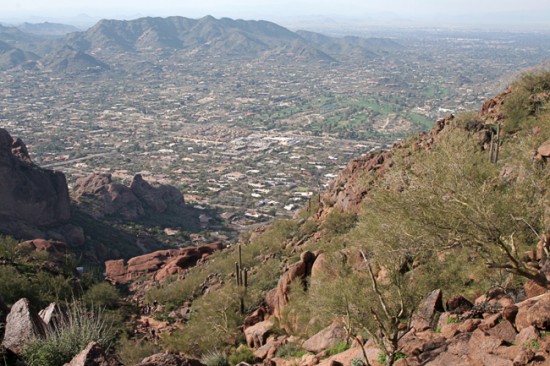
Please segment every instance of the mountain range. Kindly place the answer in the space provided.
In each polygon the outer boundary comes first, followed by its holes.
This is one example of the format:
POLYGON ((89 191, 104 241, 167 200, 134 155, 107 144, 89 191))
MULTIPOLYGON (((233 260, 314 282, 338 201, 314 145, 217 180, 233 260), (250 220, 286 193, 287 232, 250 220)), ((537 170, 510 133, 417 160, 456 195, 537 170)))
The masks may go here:
MULTIPOLYGON (((58 25, 37 25, 25 24, 18 28, 0 26, 0 40, 15 49, 40 55, 41 59, 40 67, 54 71, 73 72, 91 70, 107 70, 109 62, 113 55, 129 53, 144 57, 152 52, 167 54, 182 53, 187 56, 212 57, 257 60, 273 59, 284 61, 317 62, 342 62, 350 60, 364 60, 372 57, 377 53, 393 50, 403 47, 392 40, 383 38, 369 39, 354 37, 335 38, 316 33, 303 31, 293 32, 272 22, 264 21, 235 20, 227 18, 217 19, 209 16, 199 19, 192 19, 181 17, 158 18, 148 17, 129 21, 111 20, 102 20, 85 32, 72 32, 53 40, 44 38, 70 31, 58 25), (78 67, 60 68, 57 65, 78 64, 67 59, 67 48, 81 53, 79 57, 88 60, 78 67)), ((19 57, 9 62, 1 62, 0 68, 5 70, 23 65, 34 57, 19 57)))

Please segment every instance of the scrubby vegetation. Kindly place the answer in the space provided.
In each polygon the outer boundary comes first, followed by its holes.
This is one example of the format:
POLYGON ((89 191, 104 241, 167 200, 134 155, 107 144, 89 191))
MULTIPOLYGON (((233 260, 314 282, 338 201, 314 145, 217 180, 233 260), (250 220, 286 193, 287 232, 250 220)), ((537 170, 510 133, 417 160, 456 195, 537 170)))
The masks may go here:
MULTIPOLYGON (((281 327, 299 336, 310 336, 337 318, 343 321, 349 339, 375 339, 382 350, 386 363, 391 364, 401 356, 397 341, 405 333, 416 308, 423 297, 436 287, 448 294, 462 293, 470 298, 496 286, 512 289, 528 278, 548 288, 548 282, 525 256, 546 233, 549 221, 546 216, 547 190, 550 176, 545 164, 535 159, 533 152, 550 137, 550 119, 546 107, 550 94, 550 75, 542 72, 525 75, 512 85, 511 92, 503 96, 503 119, 494 122, 494 116, 465 113, 450 121, 430 149, 418 149, 412 140, 393 152, 391 169, 382 177, 370 176, 361 178, 370 188, 362 210, 357 213, 319 206, 319 210, 329 210, 321 221, 309 207, 297 219, 278 222, 260 234, 242 242, 243 263, 250 271, 250 288, 246 295, 247 309, 252 309, 261 302, 267 291, 272 288, 287 266, 299 260, 298 253, 308 249, 323 252, 326 264, 320 274, 308 280, 308 284, 293 283, 290 288, 289 302, 280 320, 281 327), (491 144, 498 144, 499 160, 490 156, 491 144), (491 143, 482 138, 497 134, 497 124, 502 134, 491 143)), ((227 346, 226 340, 238 338, 238 333, 233 332, 241 322, 232 275, 237 252, 230 250, 214 255, 208 265, 190 271, 184 281, 173 282, 153 291, 150 296, 172 304, 200 297, 193 305, 197 309, 181 333, 165 340, 172 348, 195 354, 227 346), (223 279, 224 287, 201 297, 200 286, 214 273, 223 279), (216 329, 218 341, 214 342, 206 336, 205 329, 216 329)))
MULTIPOLYGON (((328 356, 343 352, 353 343, 363 345, 372 339, 381 350, 379 362, 389 365, 406 356, 399 347, 399 340, 410 331, 412 320, 422 299, 438 287, 447 297, 459 293, 472 300, 494 286, 516 293, 527 279, 549 289, 550 283, 532 256, 538 242, 548 246, 550 219, 548 215, 550 172, 546 161, 535 157, 537 148, 550 139, 550 114, 547 107, 550 96, 550 74, 541 72, 522 76, 501 99, 501 109, 492 114, 464 113, 446 121, 445 127, 419 143, 414 139, 406 140, 392 151, 390 169, 380 172, 361 172, 356 183, 368 187, 362 206, 352 212, 324 199, 315 198, 295 219, 278 221, 242 237, 239 244, 210 256, 206 262, 187 271, 183 280, 172 278, 147 292, 146 303, 159 302, 161 311, 154 316, 167 320, 171 310, 192 301, 189 319, 181 322, 177 331, 161 333, 159 344, 160 348, 201 358, 206 365, 233 365, 254 360, 253 351, 246 346, 242 328, 246 315, 267 304, 267 292, 281 285, 279 278, 301 258, 300 254, 308 250, 316 255, 315 271, 306 268, 293 283, 285 284, 284 309, 278 314, 270 334, 283 333, 305 339, 338 320, 344 328, 346 339, 325 352, 328 356), (247 285, 243 285, 237 272, 246 269, 247 285)), ((0 268, 0 276, 10 280, 0 282, 0 294, 9 303, 22 296, 44 299, 67 299, 72 290, 65 278, 38 271, 39 276, 28 276, 29 265, 20 260, 14 243, 5 237, 0 254, 8 263, 0 268)), ((81 291, 86 304, 114 310, 120 306, 120 293, 108 284, 91 281, 81 291)), ((56 339, 67 339, 53 333, 45 340, 38 340, 29 347, 29 359, 48 363, 54 349, 66 359, 69 354, 56 339)), ((142 346, 142 340, 123 338, 118 344, 119 355, 127 362, 134 362, 158 349, 142 346), (144 352, 133 352, 138 347, 144 352)), ((304 356, 305 351, 293 340, 278 349, 277 356, 287 358, 304 356)), ((367 363, 364 355, 353 364, 367 363)))
POLYGON ((94 341, 106 349, 110 348, 115 338, 115 332, 111 323, 105 320, 104 313, 101 308, 88 308, 78 302, 74 302, 69 305, 66 318, 61 318, 55 327, 48 328, 45 338, 38 338, 30 342, 26 347, 24 353, 24 357, 27 363, 31 366, 61 366, 68 362, 91 342, 94 341))

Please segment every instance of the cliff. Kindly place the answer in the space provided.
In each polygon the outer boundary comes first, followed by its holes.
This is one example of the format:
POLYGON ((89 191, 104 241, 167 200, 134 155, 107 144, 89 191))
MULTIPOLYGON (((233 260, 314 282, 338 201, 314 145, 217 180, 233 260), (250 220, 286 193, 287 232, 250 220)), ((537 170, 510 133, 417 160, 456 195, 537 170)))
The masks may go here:
POLYGON ((0 181, 0 230, 6 233, 21 236, 27 236, 36 227, 58 225, 67 222, 70 218, 70 201, 65 177, 63 173, 43 169, 33 164, 25 145, 20 139, 15 139, 4 129, 0 129, 0 181))

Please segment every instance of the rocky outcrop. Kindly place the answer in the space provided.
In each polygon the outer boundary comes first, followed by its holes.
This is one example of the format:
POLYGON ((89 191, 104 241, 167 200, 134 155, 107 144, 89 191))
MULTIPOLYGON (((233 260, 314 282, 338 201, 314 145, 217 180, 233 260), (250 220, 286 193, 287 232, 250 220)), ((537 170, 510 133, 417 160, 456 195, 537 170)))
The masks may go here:
POLYGON ((491 122, 496 122, 501 120, 505 117, 502 111, 502 107, 506 98, 506 96, 512 92, 511 88, 507 88, 504 92, 490 99, 486 100, 483 104, 481 108, 480 115, 491 122))
POLYGON ((264 345, 265 345, 268 337, 271 332, 274 325, 273 320, 265 320, 245 329, 244 333, 245 333, 246 342, 250 347, 259 348, 264 345))
POLYGON ((8 349, 19 356, 22 352, 26 344, 36 336, 43 336, 45 333, 45 325, 37 313, 33 311, 27 299, 23 298, 16 302, 12 307, 6 319, 5 332, 4 338, 1 345, 8 349))
POLYGON ((59 258, 63 259, 68 253, 68 249, 67 245, 63 242, 51 240, 39 239, 35 239, 31 240, 22 242, 17 245, 17 250, 25 252, 43 252, 47 253, 49 257, 54 258, 59 258))
MULTIPOLYGON (((360 209, 362 203, 377 180, 384 175, 393 164, 392 158, 394 154, 399 154, 405 145, 402 142, 394 144, 391 150, 378 152, 371 152, 359 158, 351 160, 347 165, 330 184, 328 191, 322 195, 323 206, 321 212, 317 213, 320 217, 324 217, 328 212, 334 208, 349 212, 354 212, 360 209)), ((430 150, 440 132, 454 119, 454 115, 449 115, 437 121, 431 131, 427 133, 421 133, 412 145, 412 149, 419 149, 430 150)))
POLYGON ((279 279, 277 287, 269 292, 266 296, 266 301, 270 309, 274 316, 280 319, 284 308, 288 303, 289 288, 292 283, 297 280, 305 281, 306 277, 310 276, 313 265, 316 259, 316 257, 314 253, 307 251, 301 254, 301 260, 298 262, 290 266, 286 272, 279 279))
POLYGON ((97 218, 114 215, 119 216, 127 220, 134 220, 144 215, 149 210, 155 213, 162 213, 172 207, 182 207, 184 204, 183 196, 179 190, 173 186, 161 185, 154 185, 147 182, 139 174, 134 177, 130 187, 117 183, 113 183, 111 174, 96 173, 87 177, 76 180, 75 197, 81 207, 97 218))
POLYGON ((4 129, 0 129, 0 181, 0 231, 18 236, 31 236, 30 232, 34 227, 58 225, 70 220, 70 203, 65 175, 57 172, 40 168, 32 163, 25 145, 21 140, 12 138, 10 134, 4 129))
POLYGON ((105 216, 118 215, 127 220, 134 220, 142 216, 145 212, 142 204, 132 191, 131 189, 121 184, 113 183, 110 174, 93 174, 87 177, 76 180, 76 199, 80 206, 96 218, 101 218, 105 216))
POLYGON ((188 358, 184 356, 175 354, 165 353, 160 353, 148 357, 143 360, 137 366, 203 366, 203 364, 195 359, 188 358))
POLYGON ((140 256, 132 258, 125 265, 123 260, 110 260, 105 262, 106 270, 106 278, 113 283, 123 284, 139 277, 148 276, 157 281, 161 281, 172 275, 184 273, 185 269, 189 268, 215 251, 224 248, 222 243, 218 242, 196 247, 188 247, 180 249, 161 250, 140 256))
POLYGON ((99 344, 95 342, 90 342, 86 348, 77 355, 67 364, 64 366, 123 366, 123 364, 117 360, 114 356, 108 355, 103 348, 99 344))

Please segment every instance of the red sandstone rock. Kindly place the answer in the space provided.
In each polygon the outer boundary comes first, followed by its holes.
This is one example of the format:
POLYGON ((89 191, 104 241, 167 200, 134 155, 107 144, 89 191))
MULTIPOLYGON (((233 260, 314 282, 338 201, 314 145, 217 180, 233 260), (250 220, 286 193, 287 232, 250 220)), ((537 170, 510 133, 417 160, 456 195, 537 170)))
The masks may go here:
POLYGON ((179 249, 162 250, 131 258, 125 266, 124 260, 110 260, 105 262, 106 270, 106 278, 113 283, 125 283, 141 276, 150 275, 155 281, 161 281, 172 275, 185 272, 184 270, 193 266, 198 262, 215 251, 223 248, 223 244, 218 242, 196 247, 190 247, 179 249))
POLYGON ((532 298, 526 300, 515 305, 519 308, 515 321, 516 329, 519 331, 532 325, 539 329, 550 329, 550 293, 545 293, 545 294, 532 298))
POLYGON ((340 322, 335 322, 319 332, 307 340, 301 346, 306 350, 314 353, 318 353, 331 347, 341 342, 346 341, 346 332, 343 326, 340 322))
POLYGON ((272 329, 274 324, 272 320, 267 320, 260 322, 251 327, 246 328, 244 332, 246 339, 247 344, 251 347, 258 348, 266 344, 267 339, 272 329))
POLYGON ((411 327, 417 331, 422 331, 430 328, 435 325, 434 322, 435 316, 437 312, 444 312, 442 301, 442 291, 438 289, 431 292, 426 298, 420 305, 418 309, 413 316, 411 327))

